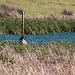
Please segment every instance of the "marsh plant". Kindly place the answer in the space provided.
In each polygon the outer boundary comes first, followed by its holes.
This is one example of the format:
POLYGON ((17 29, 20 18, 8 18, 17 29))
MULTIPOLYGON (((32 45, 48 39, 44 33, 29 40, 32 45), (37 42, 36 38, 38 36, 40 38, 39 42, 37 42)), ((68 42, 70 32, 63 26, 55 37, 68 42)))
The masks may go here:
MULTIPOLYGON (((75 32, 75 21, 73 20, 57 20, 43 19, 25 19, 25 25, 24 23, 25 27, 24 25, 25 29, 25 34, 31 35, 31 34, 35 35, 39 35, 48 34, 49 32, 55 34, 53 33, 60 32, 75 32)), ((6 18, 0 18, 0 34, 21 34, 21 33, 22 27, 21 29, 22 24, 21 19, 6 18)))
POLYGON ((0 50, 0 68, 1 66, 0 71, 1 75, 32 75, 30 74, 37 75, 63 75, 61 74, 68 75, 75 75, 75 70, 74 72, 75 68, 75 45, 63 43, 64 44, 58 43, 51 43, 40 45, 23 45, 20 43, 8 43, 10 44, 5 44, 5 46, 1 52, 0 50), (5 61, 9 60, 9 62, 4 62, 4 64, 2 60, 6 60, 5 61), (15 59, 15 63, 14 61, 15 59))

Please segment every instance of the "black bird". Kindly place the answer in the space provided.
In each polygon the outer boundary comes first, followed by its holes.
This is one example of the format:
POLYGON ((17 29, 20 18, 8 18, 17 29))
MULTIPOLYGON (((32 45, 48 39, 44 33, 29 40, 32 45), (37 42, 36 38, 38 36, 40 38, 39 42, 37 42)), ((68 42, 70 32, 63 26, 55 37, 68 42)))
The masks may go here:
POLYGON ((24 40, 24 36, 23 35, 20 39, 20 42, 23 44, 29 44, 24 40))
POLYGON ((23 35, 20 39, 21 42, 24 38, 24 37, 23 35))

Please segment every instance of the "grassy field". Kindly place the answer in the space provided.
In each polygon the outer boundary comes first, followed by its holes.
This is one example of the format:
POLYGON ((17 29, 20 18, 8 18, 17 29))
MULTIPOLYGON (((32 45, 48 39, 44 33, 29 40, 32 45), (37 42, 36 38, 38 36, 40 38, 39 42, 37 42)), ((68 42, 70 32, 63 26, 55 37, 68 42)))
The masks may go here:
POLYGON ((26 16, 32 17, 45 16, 50 16, 50 14, 61 14, 61 13, 64 9, 71 10, 74 12, 75 12, 75 0, 0 0, 0 4, 4 4, 9 6, 19 8, 24 10, 25 12, 25 16, 28 17, 26 16))
MULTIPOLYGON (((74 20, 68 21, 70 20, 65 21, 67 20, 63 20, 57 21, 59 20, 54 20, 42 19, 44 20, 36 19, 25 19, 25 25, 24 23, 25 27, 24 25, 25 29, 25 34, 27 34, 31 35, 31 34, 35 35, 39 35, 48 34, 48 32, 55 34, 57 32, 75 32, 75 21, 74 20)), ((21 34, 21 30, 22 28, 21 29, 22 24, 21 19, 17 19, 7 18, 0 18, 0 34, 21 34)))
MULTIPOLYGON (((33 45, 27 44, 29 45, 24 45, 21 43, 20 42, 16 43, 8 42, 7 44, 3 42, 0 42, 0 74, 3 75, 75 75, 75 44, 67 43, 51 43, 40 45, 33 45)), ((65 9, 73 11, 75 14, 75 0, 0 0, 0 4, 4 4, 9 6, 19 8, 24 10, 25 12, 25 17, 29 17, 31 18, 34 17, 50 16, 50 14, 56 14, 61 15, 63 14, 61 12, 65 9)), ((51 20, 47 18, 43 19, 28 19, 26 18, 25 21, 25 34, 31 34, 35 35, 40 34, 48 34, 48 32, 50 32, 54 34, 57 32, 75 32, 75 20, 51 20)), ((0 18, 0 34, 21 34, 21 26, 22 24, 21 19, 7 18, 0 18)))

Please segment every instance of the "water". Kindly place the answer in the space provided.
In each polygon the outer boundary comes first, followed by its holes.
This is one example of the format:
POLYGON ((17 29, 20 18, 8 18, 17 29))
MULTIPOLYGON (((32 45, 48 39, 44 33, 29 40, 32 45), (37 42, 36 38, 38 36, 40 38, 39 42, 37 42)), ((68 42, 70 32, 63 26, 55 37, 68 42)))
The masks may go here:
MULTIPOLYGON (((25 38, 24 39, 30 44, 41 44, 51 42, 58 42, 56 41, 63 42, 61 41, 66 42, 64 41, 74 43, 75 41, 75 32, 70 32, 72 33, 57 33, 54 35, 50 33, 47 34, 49 35, 25 35, 25 38)), ((16 42, 21 41, 18 39, 22 36, 20 35, 0 35, 0 41, 8 42, 8 41, 12 42, 16 42)))

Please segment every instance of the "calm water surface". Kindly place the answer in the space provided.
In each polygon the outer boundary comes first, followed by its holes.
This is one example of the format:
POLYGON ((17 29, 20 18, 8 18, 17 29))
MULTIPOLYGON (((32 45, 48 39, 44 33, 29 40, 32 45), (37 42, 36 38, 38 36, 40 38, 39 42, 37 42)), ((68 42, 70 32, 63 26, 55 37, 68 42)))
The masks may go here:
MULTIPOLYGON (((24 39, 30 44, 41 44, 51 42, 58 42, 56 41, 63 42, 61 41, 66 42, 64 41, 69 42, 70 42, 74 43, 75 41, 75 32, 71 32, 73 33, 57 33, 54 35, 50 33, 47 35, 25 35, 25 38, 24 39)), ((0 41, 8 42, 8 41, 12 42, 16 42, 21 41, 18 39, 22 36, 20 35, 0 35, 0 41)))

